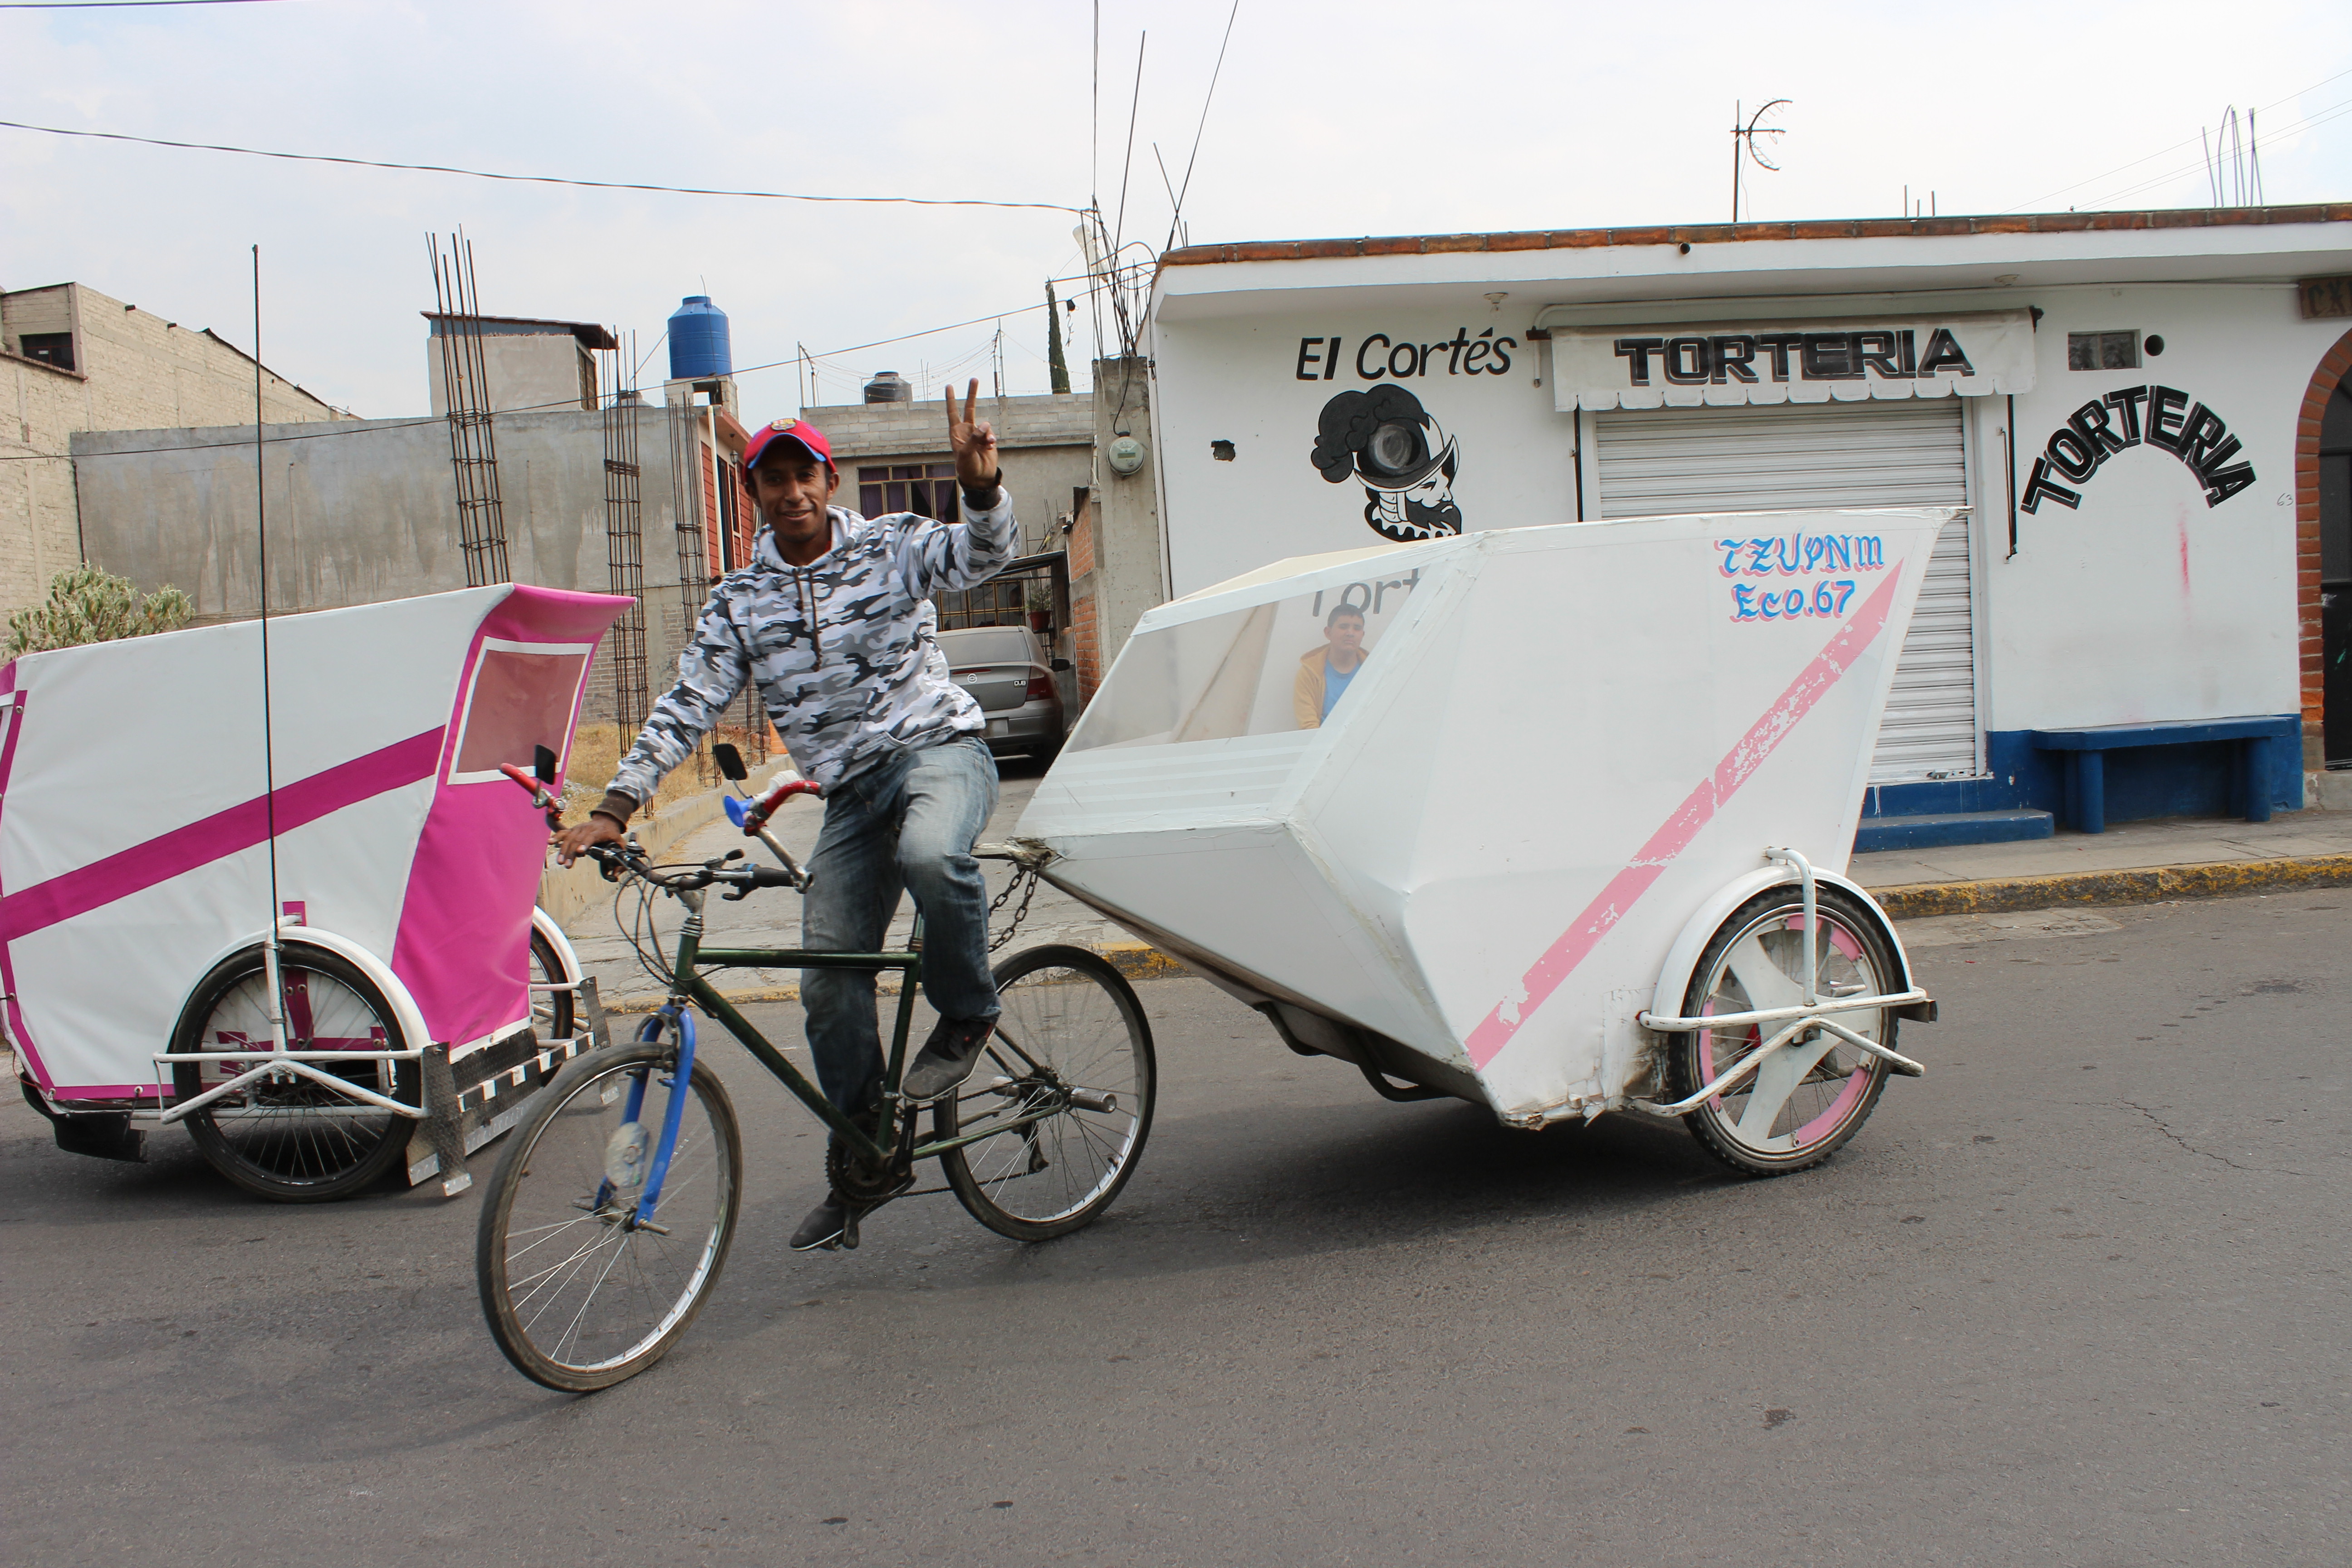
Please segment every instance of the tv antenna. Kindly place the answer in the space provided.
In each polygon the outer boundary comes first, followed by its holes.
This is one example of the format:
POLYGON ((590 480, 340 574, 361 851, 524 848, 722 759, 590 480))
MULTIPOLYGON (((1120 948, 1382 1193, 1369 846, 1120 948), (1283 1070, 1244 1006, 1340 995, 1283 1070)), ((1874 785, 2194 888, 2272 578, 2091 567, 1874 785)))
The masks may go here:
POLYGON ((1791 102, 1788 99, 1774 99, 1760 108, 1751 116, 1745 114, 1744 104, 1736 103, 1734 126, 1731 132, 1734 138, 1734 171, 1731 222, 1739 222, 1740 182, 1743 147, 1747 156, 1765 171, 1779 172, 1780 166, 1768 155, 1759 139, 1784 134, 1784 128, 1762 124, 1768 115, 1791 102))

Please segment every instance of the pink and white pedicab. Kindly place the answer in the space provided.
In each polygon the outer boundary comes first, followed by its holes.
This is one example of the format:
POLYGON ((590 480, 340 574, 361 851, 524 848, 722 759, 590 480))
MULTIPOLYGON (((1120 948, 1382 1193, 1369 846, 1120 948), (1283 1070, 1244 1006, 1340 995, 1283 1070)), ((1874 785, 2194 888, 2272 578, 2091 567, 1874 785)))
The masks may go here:
POLYGON ((1143 617, 1016 827, 1048 879, 1265 1014, 1293 1050, 1345 1058, 1391 1099, 1456 1095, 1526 1129, 1621 1109, 1685 1119, 1704 1146, 1739 1171, 1767 1174, 1811 1165, 1849 1138, 1871 1111, 1888 1073, 1920 1070, 1895 1048, 1897 1020, 1933 1018, 1888 919, 1845 871, 1889 685, 1944 510, 1885 510, 1637 519, 1511 530, 1287 561, 1155 608, 1143 617), (1293 686, 1340 603, 1361 610, 1369 655, 1319 727, 1300 729, 1293 686))
POLYGON ((464 1153, 501 1131, 532 1088, 585 1045, 572 1026, 580 969, 559 927, 534 908, 547 830, 499 764, 533 765, 544 747, 561 776, 595 644, 627 600, 504 584, 371 605, 274 618, 263 624, 244 622, 25 656, 0 668, 0 986, 23 1090, 68 1151, 140 1160, 148 1126, 182 1121, 207 1160, 239 1186, 272 1199, 319 1200, 352 1194, 404 1162, 411 1182, 440 1173, 447 1193, 465 1187, 464 1153))

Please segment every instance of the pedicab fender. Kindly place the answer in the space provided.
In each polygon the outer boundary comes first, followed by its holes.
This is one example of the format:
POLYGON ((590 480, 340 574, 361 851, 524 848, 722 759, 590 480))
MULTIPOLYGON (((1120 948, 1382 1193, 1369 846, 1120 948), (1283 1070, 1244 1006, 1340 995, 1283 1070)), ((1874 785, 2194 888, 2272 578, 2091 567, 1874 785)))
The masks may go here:
MULTIPOLYGON (((280 942, 299 942, 318 947, 348 960, 379 987, 388 1003, 404 1039, 399 1049, 422 1051, 435 1043, 409 991, 383 960, 354 940, 321 929, 291 924, 279 927, 280 942)), ((199 984, 220 963, 236 952, 263 944, 267 934, 255 931, 218 949, 197 971, 174 1016, 174 1038, 199 984)))
MULTIPOLYGON (((1651 1016, 1672 1019, 1680 1016, 1696 967, 1708 942, 1732 911, 1751 898, 1777 885, 1796 885, 1801 880, 1796 871, 1783 863, 1753 869, 1717 891, 1694 912, 1670 948, 1660 973, 1648 1012, 1651 1016)), ((1815 884, 1836 887, 1853 896, 1874 919, 1894 956, 1897 971, 1892 992, 1900 993, 1915 988, 1906 953, 1892 922, 1863 887, 1844 876, 1816 870, 1815 884)), ((1932 1019, 1933 1013, 1905 1007, 1897 1016, 1932 1019)))
POLYGON ((584 974, 576 953, 562 926, 543 909, 534 905, 532 911, 532 931, 547 939, 556 953, 562 966, 562 984, 576 986, 584 974))

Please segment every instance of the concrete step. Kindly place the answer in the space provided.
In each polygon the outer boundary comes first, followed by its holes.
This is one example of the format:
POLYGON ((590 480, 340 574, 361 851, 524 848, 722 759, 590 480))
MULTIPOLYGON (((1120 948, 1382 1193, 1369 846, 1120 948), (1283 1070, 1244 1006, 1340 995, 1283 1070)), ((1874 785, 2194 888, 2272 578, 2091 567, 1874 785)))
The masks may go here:
POLYGON ((2055 829, 2053 813, 2038 810, 2020 809, 2001 811, 1864 817, 1856 835, 1855 854, 1889 850, 1994 843, 2052 837, 2055 829))

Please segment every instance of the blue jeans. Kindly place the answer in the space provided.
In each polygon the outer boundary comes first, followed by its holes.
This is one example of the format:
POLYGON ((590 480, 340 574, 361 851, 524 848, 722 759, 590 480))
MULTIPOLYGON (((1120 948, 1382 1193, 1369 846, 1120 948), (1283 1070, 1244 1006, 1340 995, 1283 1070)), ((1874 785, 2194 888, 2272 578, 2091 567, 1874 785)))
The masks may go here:
MULTIPOLYGON (((993 1018, 1000 1008, 989 965, 985 880, 971 848, 998 801, 997 768, 983 740, 963 736, 874 766, 829 791, 821 831, 807 868, 813 879, 804 902, 803 942, 812 950, 879 952, 903 892, 911 892, 924 921, 923 970, 925 994, 943 1019, 993 1018)), ((807 1035, 820 1085, 834 1106, 853 1115, 877 1101, 884 1064, 876 1013, 877 976, 870 971, 813 969, 801 972, 807 1035)))

